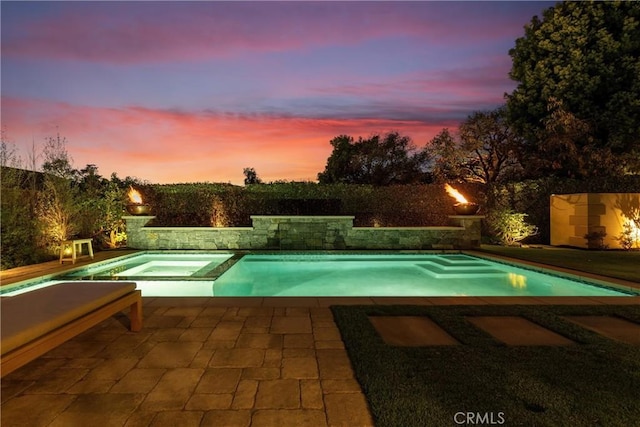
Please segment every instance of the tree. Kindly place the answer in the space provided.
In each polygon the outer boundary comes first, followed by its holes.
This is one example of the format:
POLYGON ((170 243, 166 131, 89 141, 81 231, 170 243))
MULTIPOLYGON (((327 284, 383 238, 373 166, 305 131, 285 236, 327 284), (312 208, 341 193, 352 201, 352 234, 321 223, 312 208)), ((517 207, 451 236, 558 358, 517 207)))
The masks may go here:
POLYGON ((367 184, 382 186, 386 185, 424 182, 427 178, 427 156, 425 150, 418 150, 408 136, 402 136, 396 132, 391 132, 382 137, 378 134, 366 139, 360 138, 355 143, 352 137, 345 135, 341 135, 335 138, 330 142, 333 148, 324 171, 318 174, 318 179, 321 184, 336 183, 367 184))
MULTIPOLYGON (((555 158, 558 132, 553 133, 552 115, 561 104, 565 119, 571 115, 574 124, 585 123, 589 132, 576 133, 564 131, 564 142, 570 135, 575 146, 574 156, 588 156, 593 158, 586 163, 598 164, 597 159, 605 159, 611 169, 608 173, 640 172, 640 2, 610 2, 562 2, 544 11, 542 20, 535 16, 525 28, 525 36, 517 39, 514 48, 509 52, 513 62, 510 77, 519 83, 516 89, 506 97, 510 119, 525 138, 522 159, 533 160, 539 167, 538 174, 553 174, 563 176, 592 176, 591 169, 580 170, 571 167, 579 164, 578 160, 558 164, 555 158)), ((603 172, 601 168, 592 172, 599 175, 603 172)))
POLYGON ((472 180, 486 184, 490 184, 512 178, 518 175, 520 168, 516 153, 521 143, 521 139, 507 122, 506 117, 506 109, 500 108, 489 112, 475 112, 460 126, 461 149, 466 155, 467 162, 464 166, 472 180))
POLYGON ((107 181, 103 189, 102 196, 99 200, 98 206, 99 212, 99 222, 98 227, 94 232, 108 248, 115 248, 122 244, 126 239, 126 227, 122 217, 127 198, 125 189, 119 187, 116 181, 107 181))
POLYGON ((63 241, 69 239, 79 231, 78 223, 80 211, 80 206, 76 203, 78 195, 77 187, 76 189, 69 180, 57 176, 47 175, 44 181, 44 191, 39 193, 37 212, 38 217, 42 225, 43 235, 43 243, 49 248, 52 253, 56 252, 63 241))
POLYGON ((540 132, 544 144, 539 144, 537 154, 525 162, 529 176, 536 175, 541 171, 573 178, 600 175, 610 175, 617 167, 610 149, 603 147, 597 147, 591 134, 591 126, 587 121, 578 119, 575 115, 566 110, 562 102, 554 98, 550 98, 548 108, 549 115, 541 121, 544 127, 540 132))
POLYGON ((98 167, 94 164, 87 164, 86 167, 76 172, 80 188, 86 195, 94 197, 99 195, 102 189, 107 183, 108 181, 98 174, 98 167))
POLYGON ((466 180, 466 175, 463 170, 463 166, 465 162, 464 155, 458 142, 446 127, 432 139, 428 144, 426 149, 431 159, 431 170, 433 178, 436 182, 441 182, 462 181, 466 180))
POLYGON ((116 248, 126 239, 125 224, 121 218, 126 204, 126 190, 130 187, 120 186, 121 182, 114 173, 115 179, 111 182, 98 174, 98 167, 94 164, 87 164, 85 168, 78 171, 76 175, 78 180, 77 185, 79 189, 75 202, 78 208, 77 223, 77 230, 79 235, 95 239, 94 244, 111 248, 116 248))
POLYGON ((432 167, 434 177, 441 182, 460 180, 490 184, 511 179, 518 176, 520 168, 516 153, 522 141, 507 121, 505 108, 499 108, 488 112, 476 112, 469 116, 459 127, 459 138, 458 142, 446 128, 433 138, 427 148, 430 157, 434 159, 432 167))
POLYGON ((262 181, 258 176, 254 168, 244 168, 243 173, 245 177, 244 179, 244 183, 245 185, 256 184, 260 184, 263 182, 262 181))
POLYGON ((48 137, 45 141, 43 152, 44 159, 42 167, 43 172, 47 174, 70 180, 77 178, 77 171, 72 166, 72 160, 68 153, 66 146, 67 142, 65 137, 61 137, 59 132, 56 137, 48 137))

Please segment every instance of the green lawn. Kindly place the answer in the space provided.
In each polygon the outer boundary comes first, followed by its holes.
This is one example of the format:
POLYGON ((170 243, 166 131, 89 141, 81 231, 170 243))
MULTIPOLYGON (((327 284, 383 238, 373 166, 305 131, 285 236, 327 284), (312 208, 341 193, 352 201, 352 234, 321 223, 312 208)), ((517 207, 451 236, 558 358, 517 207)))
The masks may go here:
POLYGON ((640 283, 640 251, 622 251, 616 250, 604 251, 546 247, 540 248, 531 248, 509 247, 489 245, 482 245, 481 251, 491 254, 499 255, 561 267, 632 281, 640 283))
POLYGON ((504 420, 503 426, 623 426, 637 425, 640 418, 640 347, 606 338, 565 320, 564 315, 596 315, 621 317, 640 324, 640 311, 637 306, 333 306, 332 310, 359 382, 370 406, 376 427, 453 426, 458 413, 493 414, 494 421, 504 420), (386 344, 372 326, 368 316, 427 316, 462 344, 453 346, 399 347, 386 344), (506 346, 468 321, 468 316, 520 316, 573 340, 574 344, 563 346, 506 346))

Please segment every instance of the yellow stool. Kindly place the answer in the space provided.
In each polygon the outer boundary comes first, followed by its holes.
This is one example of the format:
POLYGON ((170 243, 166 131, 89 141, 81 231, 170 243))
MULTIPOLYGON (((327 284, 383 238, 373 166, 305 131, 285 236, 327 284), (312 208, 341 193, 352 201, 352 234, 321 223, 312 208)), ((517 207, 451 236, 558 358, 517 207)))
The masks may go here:
POLYGON ((74 265, 79 254, 83 253, 82 252, 82 244, 88 244, 88 255, 84 256, 90 256, 92 260, 94 257, 92 246, 92 238, 87 239, 81 239, 67 240, 62 242, 60 250, 60 264, 66 261, 71 261, 74 265), (69 246, 71 249, 71 257, 65 255, 65 251, 69 246))

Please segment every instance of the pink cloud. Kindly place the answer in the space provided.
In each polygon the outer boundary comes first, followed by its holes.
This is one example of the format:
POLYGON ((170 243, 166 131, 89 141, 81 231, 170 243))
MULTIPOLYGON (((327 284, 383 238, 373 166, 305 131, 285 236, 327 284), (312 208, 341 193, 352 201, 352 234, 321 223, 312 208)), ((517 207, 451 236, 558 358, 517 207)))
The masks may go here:
POLYGON ((374 133, 398 131, 411 137, 418 146, 423 145, 444 127, 454 127, 457 123, 448 122, 434 123, 406 120, 364 119, 319 119, 299 117, 281 117, 273 115, 234 115, 209 113, 191 113, 135 107, 121 108, 98 108, 35 100, 28 100, 2 97, 3 121, 9 136, 24 151, 29 150, 33 141, 40 145, 46 137, 59 133, 68 140, 67 148, 77 169, 90 163, 98 165, 100 174, 108 176, 115 171, 120 177, 132 176, 158 183, 207 181, 241 183, 243 178, 242 171, 244 167, 253 167, 264 180, 290 179, 295 180, 315 180, 318 172, 323 170, 331 150, 329 142, 333 137, 343 134, 366 137, 374 133))
POLYGON ((439 114, 450 112, 448 108, 437 107, 434 99, 446 99, 450 106, 460 105, 467 109, 470 105, 495 103, 497 105, 503 103, 503 93, 513 89, 515 84, 506 78, 511 66, 511 60, 505 56, 491 58, 481 65, 431 71, 427 70, 402 74, 379 81, 361 81, 349 84, 328 85, 314 88, 313 91, 324 94, 341 95, 345 94, 367 98, 392 99, 398 104, 415 102, 424 112, 439 114))
POLYGON ((524 11, 506 11, 504 7, 463 2, 444 4, 428 2, 381 3, 338 2, 318 3, 200 2, 181 3, 177 2, 69 2, 53 4, 53 12, 26 20, 7 21, 8 30, 3 32, 3 56, 75 59, 86 61, 124 63, 159 62, 177 59, 196 60, 225 57, 240 52, 275 52, 306 49, 316 46, 354 45, 366 40, 374 40, 386 37, 416 37, 432 44, 453 45, 465 40, 474 42, 512 36, 519 33, 531 14, 524 11), (522 21, 514 20, 514 16, 523 16, 522 21))

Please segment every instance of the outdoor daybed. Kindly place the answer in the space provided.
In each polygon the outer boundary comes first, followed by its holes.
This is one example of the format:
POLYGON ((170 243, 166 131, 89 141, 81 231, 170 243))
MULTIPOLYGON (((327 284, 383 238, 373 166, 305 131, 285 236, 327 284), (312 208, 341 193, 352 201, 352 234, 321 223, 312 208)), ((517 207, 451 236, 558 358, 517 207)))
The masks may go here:
POLYGON ((139 331, 142 327, 142 304, 141 293, 133 282, 65 282, 10 297, 0 297, 0 315, 1 343, 0 376, 4 376, 113 315, 130 307, 130 331, 139 331))

